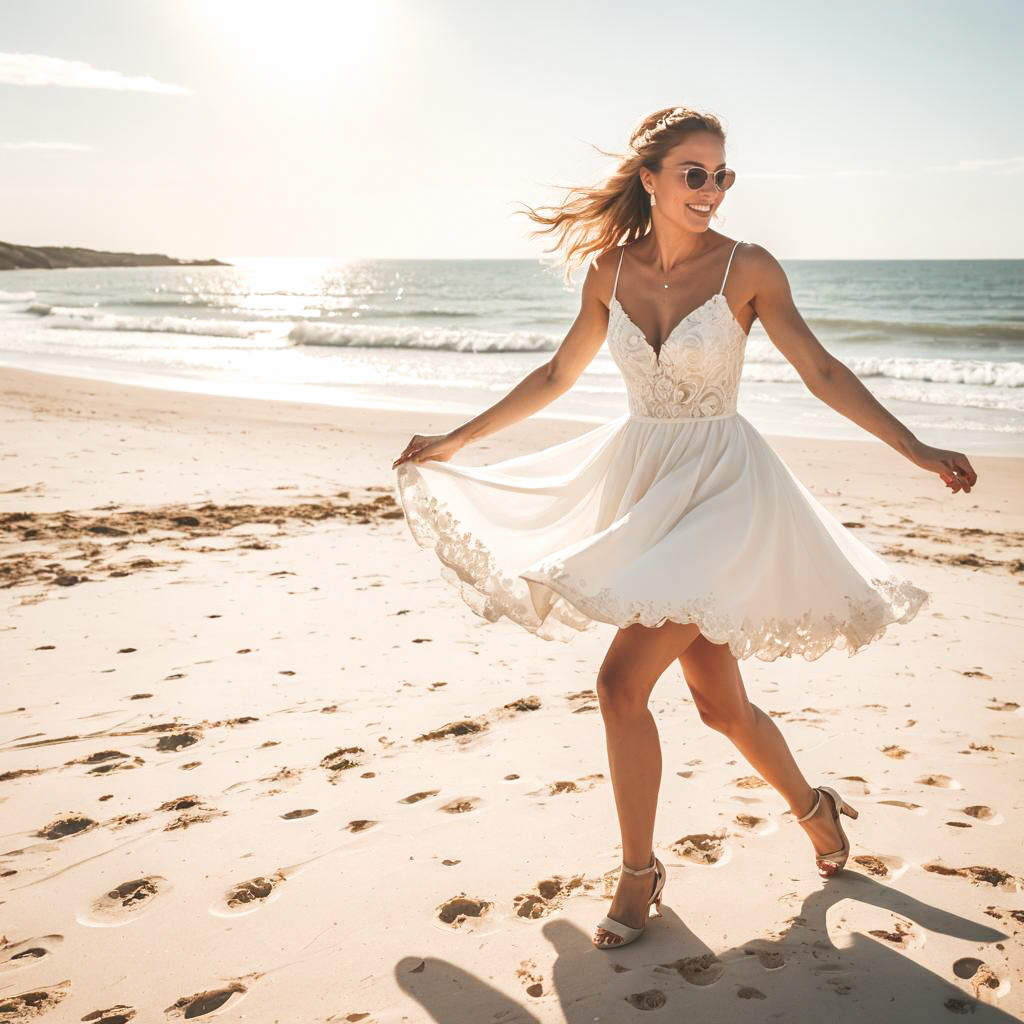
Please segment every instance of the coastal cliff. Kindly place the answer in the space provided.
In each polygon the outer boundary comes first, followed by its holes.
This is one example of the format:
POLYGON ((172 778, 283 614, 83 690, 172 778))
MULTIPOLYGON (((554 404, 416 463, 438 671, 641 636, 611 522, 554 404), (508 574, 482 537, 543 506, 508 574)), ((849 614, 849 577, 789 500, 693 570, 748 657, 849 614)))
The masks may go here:
POLYGON ((0 270, 27 269, 54 269, 74 267, 130 267, 153 266, 228 266, 232 265, 215 259, 197 260, 178 259, 161 254, 144 254, 100 251, 85 248, 52 246, 37 247, 0 242, 0 270))

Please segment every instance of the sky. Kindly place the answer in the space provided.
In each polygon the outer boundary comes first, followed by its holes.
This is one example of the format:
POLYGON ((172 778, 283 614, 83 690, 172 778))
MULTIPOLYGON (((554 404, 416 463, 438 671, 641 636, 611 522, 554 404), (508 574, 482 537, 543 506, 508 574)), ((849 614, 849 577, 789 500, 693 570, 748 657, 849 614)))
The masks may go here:
POLYGON ((757 242, 781 259, 1024 258, 1024 75, 1019 51, 1024 25, 1023 0, 859 0, 855 2, 732 0, 724 5, 670 0, 276 0, 4 0, 0 7, 0 240, 30 245, 69 245, 193 258, 247 256, 366 258, 531 258, 544 256, 552 242, 526 237, 534 225, 515 210, 560 201, 563 186, 597 184, 616 162, 598 151, 625 152, 632 129, 648 112, 680 104, 717 114, 726 129, 726 157, 738 176, 711 226, 729 237, 757 242))

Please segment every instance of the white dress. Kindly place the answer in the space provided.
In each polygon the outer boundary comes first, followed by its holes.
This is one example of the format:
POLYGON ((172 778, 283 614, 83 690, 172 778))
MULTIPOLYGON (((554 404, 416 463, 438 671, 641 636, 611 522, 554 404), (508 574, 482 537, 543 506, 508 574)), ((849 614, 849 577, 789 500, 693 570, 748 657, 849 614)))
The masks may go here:
POLYGON ((723 296, 734 246, 719 291, 675 325, 657 354, 615 297, 618 269, 610 303, 607 344, 627 386, 628 412, 569 441, 485 466, 473 467, 438 460, 406 461, 396 467, 397 490, 413 539, 440 559, 441 572, 475 613, 492 622, 504 616, 543 639, 567 641, 596 622, 655 627, 667 622, 696 623, 708 641, 728 645, 733 657, 766 660, 798 654, 812 661, 833 647, 853 653, 884 634, 889 623, 908 623, 931 596, 898 574, 819 503, 736 407, 747 336, 723 296))

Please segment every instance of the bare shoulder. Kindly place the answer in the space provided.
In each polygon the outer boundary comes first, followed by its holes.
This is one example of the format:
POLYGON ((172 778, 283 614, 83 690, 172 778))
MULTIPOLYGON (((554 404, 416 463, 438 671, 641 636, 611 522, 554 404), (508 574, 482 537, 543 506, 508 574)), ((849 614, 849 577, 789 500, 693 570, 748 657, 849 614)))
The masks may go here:
POLYGON ((584 287, 585 291, 599 298, 603 305, 607 306, 610 302, 614 279, 622 252, 623 247, 615 246, 611 248, 593 256, 589 264, 584 287))
POLYGON ((786 280, 785 272, 774 255, 760 244, 751 242, 743 242, 737 247, 734 267, 743 274, 754 291, 778 285, 786 280))

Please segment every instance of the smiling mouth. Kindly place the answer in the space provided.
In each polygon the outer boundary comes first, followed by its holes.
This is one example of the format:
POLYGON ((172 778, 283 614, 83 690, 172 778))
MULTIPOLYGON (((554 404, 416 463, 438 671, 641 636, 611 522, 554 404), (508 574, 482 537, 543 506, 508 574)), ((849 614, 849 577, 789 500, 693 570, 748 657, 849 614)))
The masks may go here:
POLYGON ((687 208, 701 216, 705 217, 710 215, 712 207, 708 204, 700 204, 696 205, 686 204, 687 208))

